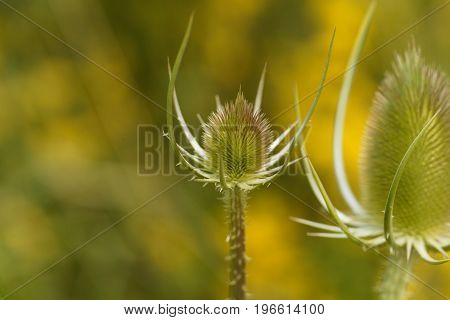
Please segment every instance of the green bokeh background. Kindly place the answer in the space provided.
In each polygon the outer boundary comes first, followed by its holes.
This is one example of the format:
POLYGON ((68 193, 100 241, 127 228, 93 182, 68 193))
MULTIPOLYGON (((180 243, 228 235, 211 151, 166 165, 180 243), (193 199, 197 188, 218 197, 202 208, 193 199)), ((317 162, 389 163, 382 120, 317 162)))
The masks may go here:
MULTIPOLYGON (((7 295, 59 259, 176 181, 178 176, 163 174, 143 176, 137 174, 138 158, 137 126, 141 124, 163 127, 166 114, 153 103, 126 86, 125 82, 159 104, 164 104, 168 81, 167 56, 174 59, 191 11, 197 11, 192 36, 177 82, 177 87, 184 112, 190 123, 198 125, 197 112, 205 118, 214 108, 214 94, 220 94, 223 100, 233 100, 240 86, 247 98, 253 98, 262 66, 269 62, 263 108, 271 120, 292 104, 292 84, 297 81, 302 98, 317 88, 332 28, 336 26, 337 32, 329 74, 329 79, 343 71, 359 26, 369 1, 226 0, 167 1, 69 0, 7 1, 39 27, 0 2, 0 295, 7 295)), ((184 181, 158 197, 130 217, 10 296, 15 299, 223 299, 227 295, 226 232, 226 215, 214 187, 184 181)), ((373 253, 363 252, 349 241, 308 238, 307 228, 289 221, 289 215, 317 219, 319 207, 302 176, 284 176, 277 181, 304 203, 274 185, 254 191, 249 201, 247 243, 250 260, 248 271, 249 292, 254 299, 372 299, 384 260, 373 253)), ((450 70, 448 33, 450 8, 446 7, 376 53, 359 66, 351 96, 345 134, 346 167, 352 184, 358 191, 358 159, 360 140, 376 86, 389 68, 394 52, 404 50, 413 37, 427 59, 446 71, 450 70)), ((312 159, 338 207, 345 209, 335 183, 331 159, 332 121, 341 82, 340 78, 326 87, 313 120, 308 146, 312 159)), ((444 1, 379 0, 364 54, 368 54, 426 14, 444 1)), ((450 265, 434 266, 419 263, 414 273, 429 285, 450 297, 450 265)), ((441 297, 418 281, 412 281, 413 298, 437 299, 441 297)), ((285 126, 295 119, 292 109, 274 120, 275 125, 285 126)), ((159 166, 167 171, 167 163, 157 158, 159 166)), ((311 97, 302 104, 303 111, 308 107, 311 97)))

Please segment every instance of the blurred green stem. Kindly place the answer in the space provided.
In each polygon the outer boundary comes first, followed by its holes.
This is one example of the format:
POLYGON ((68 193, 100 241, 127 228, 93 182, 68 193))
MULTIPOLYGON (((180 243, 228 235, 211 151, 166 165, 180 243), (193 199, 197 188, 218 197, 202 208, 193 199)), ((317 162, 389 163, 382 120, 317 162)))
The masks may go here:
POLYGON ((237 187, 227 190, 228 196, 226 197, 230 213, 229 230, 229 259, 230 263, 229 276, 229 298, 235 300, 242 300, 246 298, 246 269, 245 242, 245 218, 246 196, 245 192, 237 187))
POLYGON ((407 299, 408 288, 411 278, 410 274, 413 264, 413 257, 408 260, 404 251, 405 250, 400 250, 396 253, 392 254, 386 264, 379 289, 379 298, 383 300, 398 300, 407 299))

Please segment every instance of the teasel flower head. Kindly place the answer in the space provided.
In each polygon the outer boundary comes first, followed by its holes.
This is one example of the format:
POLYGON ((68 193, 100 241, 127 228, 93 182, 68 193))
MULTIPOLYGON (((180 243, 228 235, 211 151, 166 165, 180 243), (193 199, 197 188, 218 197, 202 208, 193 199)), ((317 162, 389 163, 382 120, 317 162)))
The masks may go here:
MULTIPOLYGON (((347 101, 355 68, 346 74, 339 99, 335 121, 334 136, 334 164, 339 188, 350 209, 350 214, 342 212, 334 207, 310 161, 304 161, 305 169, 308 173, 308 179, 317 198, 333 217, 337 226, 320 223, 299 218, 292 218, 296 221, 320 230, 309 235, 333 238, 349 238, 366 248, 387 244, 392 252, 403 252, 408 261, 413 249, 427 262, 437 264, 449 261, 446 251, 450 248, 450 93, 448 77, 436 68, 425 63, 418 48, 413 43, 403 55, 396 55, 392 70, 386 74, 376 93, 363 138, 360 168, 361 202, 356 198, 349 185, 344 169, 342 148, 343 126, 347 101), (432 256, 440 253, 444 259, 437 259, 432 256)), ((348 65, 353 67, 357 60, 365 38, 373 11, 371 7, 363 23, 348 65)), ((302 154, 306 156, 306 150, 302 147, 302 154)))
MULTIPOLYGON (((205 125, 203 136, 203 144, 207 155, 204 166, 210 173, 217 172, 222 173, 224 184, 228 187, 238 186, 244 189, 248 189, 261 183, 264 183, 266 179, 270 180, 271 172, 264 168, 270 160, 270 145, 272 142, 272 131, 269 122, 261 112, 255 112, 254 106, 246 100, 241 92, 239 92, 235 101, 224 105, 220 105, 217 110, 210 115, 208 121, 205 125)), ((274 174, 279 171, 275 170, 274 174)))
POLYGON ((201 143, 196 139, 190 131, 183 117, 175 88, 175 81, 181 61, 189 37, 192 21, 192 17, 175 62, 173 69, 169 66, 170 79, 167 98, 167 120, 169 131, 167 135, 180 160, 180 164, 192 170, 194 176, 194 180, 205 183, 213 183, 219 190, 230 189, 237 187, 243 190, 249 191, 260 185, 268 183, 281 174, 289 166, 299 161, 299 159, 291 160, 291 155, 298 138, 309 122, 318 101, 328 68, 334 34, 331 41, 320 87, 307 115, 302 123, 293 123, 275 139, 270 123, 261 109, 266 68, 263 69, 254 103, 247 101, 240 89, 234 101, 223 104, 216 95, 216 110, 209 115, 207 122, 202 124, 203 129, 201 143), (183 133, 190 145, 189 149, 182 146, 175 141, 173 130, 173 118, 177 119, 181 126, 183 133), (171 115, 173 106, 175 110, 175 115, 171 115), (286 140, 293 131, 293 136, 286 140))

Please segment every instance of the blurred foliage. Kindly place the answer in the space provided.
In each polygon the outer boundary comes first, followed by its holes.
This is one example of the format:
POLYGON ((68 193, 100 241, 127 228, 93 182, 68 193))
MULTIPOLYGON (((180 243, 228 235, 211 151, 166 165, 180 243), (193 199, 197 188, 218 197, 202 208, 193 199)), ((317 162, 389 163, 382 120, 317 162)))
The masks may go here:
MULTIPOLYGON (((197 123, 196 112, 206 116, 214 107, 214 94, 220 94, 223 100, 233 99, 240 85, 248 98, 253 98, 262 66, 268 60, 268 73, 263 108, 276 125, 285 125, 295 118, 291 109, 293 83, 298 82, 301 97, 316 89, 333 26, 338 27, 329 78, 343 72, 358 27, 369 2, 354 0, 307 1, 247 0, 144 1, 92 0, 28 0, 10 3, 24 15, 35 21, 36 25, 0 3, 0 294, 7 294, 178 179, 168 175, 138 176, 136 167, 137 129, 138 124, 164 125, 165 114, 160 108, 122 83, 126 82, 160 104, 164 103, 168 81, 166 61, 176 53, 190 13, 196 11, 193 33, 177 84, 180 98, 188 120, 197 123)), ((192 299, 226 298, 226 217, 215 189, 184 181, 154 200, 118 225, 11 296, 20 299, 192 299)), ((273 185, 252 193, 248 215, 249 289, 255 299, 370 299, 383 261, 373 253, 364 253, 348 241, 307 238, 305 228, 288 220, 289 216, 313 217, 318 207, 302 176, 280 178, 279 183, 296 195, 304 204, 273 185)), ((358 158, 360 139, 374 92, 397 49, 402 51, 413 36, 427 59, 448 72, 450 68, 448 32, 449 8, 445 8, 372 56, 359 66, 351 96, 345 136, 346 163, 352 184, 357 188, 358 158)), ((333 115, 341 82, 341 77, 326 87, 313 120, 307 148, 335 201, 343 207, 335 184, 331 162, 331 144, 333 115)), ((364 54, 370 52, 424 15, 443 1, 380 0, 364 54)), ((432 267, 420 263, 415 274, 438 290, 450 297, 450 264, 432 267)), ((433 299, 441 297, 415 281, 416 297, 433 299)), ((307 98, 301 106, 306 109, 311 100, 307 98)))

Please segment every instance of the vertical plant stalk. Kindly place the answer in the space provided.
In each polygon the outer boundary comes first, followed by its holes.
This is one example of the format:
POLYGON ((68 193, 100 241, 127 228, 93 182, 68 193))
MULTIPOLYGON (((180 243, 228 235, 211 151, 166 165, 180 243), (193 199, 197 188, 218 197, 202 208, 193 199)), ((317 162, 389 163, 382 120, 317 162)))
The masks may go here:
POLYGON ((404 251, 405 250, 398 250, 398 252, 390 256, 390 261, 387 261, 386 264, 379 288, 379 298, 382 300, 400 300, 407 299, 408 293, 408 288, 410 281, 412 278, 409 273, 411 272, 413 265, 413 257, 408 260, 404 251))
POLYGON ((246 192, 235 186, 234 188, 226 190, 227 194, 226 200, 229 210, 229 264, 229 298, 233 300, 242 300, 246 299, 246 266, 245 243, 245 219, 246 197, 246 192))

